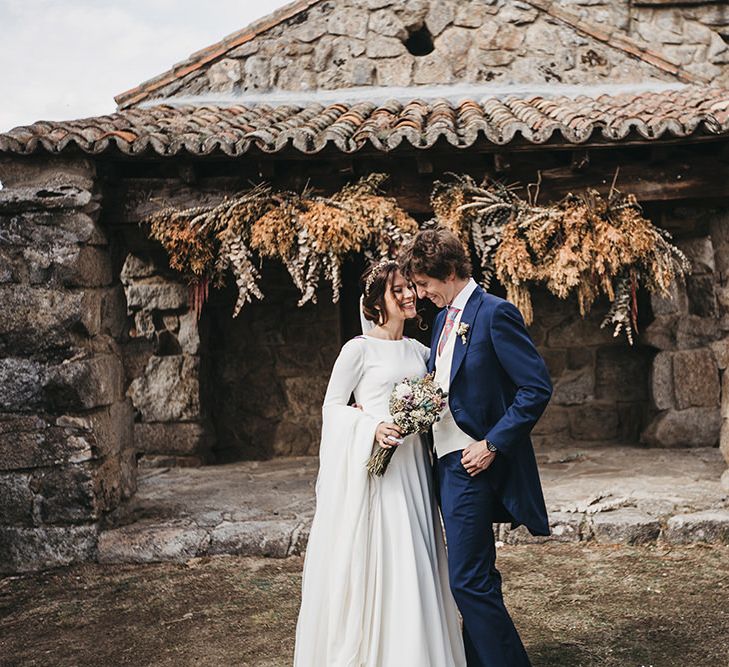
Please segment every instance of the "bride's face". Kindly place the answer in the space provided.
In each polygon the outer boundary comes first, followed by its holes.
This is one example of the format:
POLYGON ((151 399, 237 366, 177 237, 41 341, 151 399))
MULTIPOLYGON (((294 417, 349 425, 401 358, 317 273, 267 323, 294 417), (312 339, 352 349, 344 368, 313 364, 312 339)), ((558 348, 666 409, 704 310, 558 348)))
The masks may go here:
POLYGON ((416 294, 409 282, 405 279, 399 271, 395 271, 392 276, 390 284, 385 293, 385 306, 388 318, 408 319, 416 317, 417 313, 416 308, 416 294))

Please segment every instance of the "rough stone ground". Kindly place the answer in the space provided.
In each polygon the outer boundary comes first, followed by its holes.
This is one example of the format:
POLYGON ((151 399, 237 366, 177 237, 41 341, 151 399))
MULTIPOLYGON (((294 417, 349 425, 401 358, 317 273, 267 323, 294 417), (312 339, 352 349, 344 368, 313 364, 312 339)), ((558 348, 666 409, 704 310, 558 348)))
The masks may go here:
MULTIPOLYGON (((100 534, 99 562, 149 562, 163 560, 183 561, 196 556, 225 554, 281 557, 303 553, 314 508, 314 486, 318 463, 314 456, 193 468, 149 469, 141 472, 137 494, 109 518, 109 526, 100 534)), ((718 481, 726 466, 717 448, 663 449, 612 447, 567 448, 538 453, 540 471, 553 532, 552 541, 639 544, 658 542, 675 544, 695 542, 729 543, 729 495, 718 481)), ((499 538, 508 544, 534 541, 522 527, 511 532, 506 525, 499 527, 499 538)))
MULTIPOLYGON (((146 666, 171 667, 282 666, 291 664, 296 616, 299 604, 301 556, 278 559, 208 556, 177 563, 107 565, 89 564, 0 579, 0 663, 5 667, 89 667, 146 666)), ((507 545, 499 549, 498 565, 503 575, 506 601, 536 667, 723 667, 729 654, 729 608, 726 603, 729 586, 729 547, 716 545, 652 546, 624 546, 572 544, 507 545)))

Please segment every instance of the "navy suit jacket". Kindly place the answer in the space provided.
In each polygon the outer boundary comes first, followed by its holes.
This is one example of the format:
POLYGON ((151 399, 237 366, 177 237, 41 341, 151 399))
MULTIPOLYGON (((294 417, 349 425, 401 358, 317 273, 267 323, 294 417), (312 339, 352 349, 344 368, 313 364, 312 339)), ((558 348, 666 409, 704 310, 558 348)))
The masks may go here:
MULTIPOLYGON (((478 286, 469 298, 461 317, 461 324, 469 324, 464 343, 459 335, 455 342, 450 380, 449 405, 455 421, 459 428, 476 441, 487 439, 499 450, 489 468, 478 474, 487 475, 501 502, 493 521, 512 523, 512 528, 524 524, 533 535, 550 535, 549 525, 530 432, 548 404, 553 389, 548 371, 527 330, 520 312, 511 302, 488 293, 478 286)), ((444 324, 446 308, 438 313, 434 324, 428 370, 434 370, 437 344, 444 324)))

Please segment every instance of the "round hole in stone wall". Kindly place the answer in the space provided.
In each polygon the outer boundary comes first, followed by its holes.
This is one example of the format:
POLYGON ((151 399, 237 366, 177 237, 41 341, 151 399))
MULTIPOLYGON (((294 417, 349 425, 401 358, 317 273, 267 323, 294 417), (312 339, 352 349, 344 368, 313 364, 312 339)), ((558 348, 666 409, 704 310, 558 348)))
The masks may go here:
POLYGON ((412 55, 419 56, 423 56, 432 52, 434 48, 432 36, 427 27, 424 25, 416 30, 411 31, 408 37, 404 42, 407 49, 412 55))

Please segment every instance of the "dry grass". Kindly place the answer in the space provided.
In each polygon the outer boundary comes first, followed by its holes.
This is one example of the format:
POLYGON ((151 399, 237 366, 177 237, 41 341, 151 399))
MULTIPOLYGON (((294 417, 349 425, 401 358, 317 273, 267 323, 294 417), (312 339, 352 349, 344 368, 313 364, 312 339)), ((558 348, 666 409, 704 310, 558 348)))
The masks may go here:
MULTIPOLYGON (((299 595, 301 559, 273 560, 222 556, 192 560, 186 564, 165 564, 108 566, 86 565, 0 580, 0 665, 78 666, 157 665, 161 666, 290 665, 299 595)), ((499 558, 506 599, 535 667, 649 667, 720 667, 727 664, 729 615, 725 597, 729 583, 729 547, 690 547, 669 549, 658 547, 606 547, 571 545, 538 545, 501 548, 499 558)))

